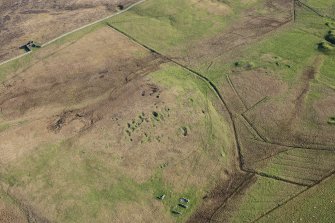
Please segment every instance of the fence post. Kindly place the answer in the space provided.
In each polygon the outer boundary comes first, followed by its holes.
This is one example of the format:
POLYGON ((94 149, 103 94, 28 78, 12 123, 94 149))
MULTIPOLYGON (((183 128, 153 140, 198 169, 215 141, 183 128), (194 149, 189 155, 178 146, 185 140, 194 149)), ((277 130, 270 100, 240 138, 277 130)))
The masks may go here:
POLYGON ((295 24, 296 20, 296 0, 293 0, 293 21, 295 24))

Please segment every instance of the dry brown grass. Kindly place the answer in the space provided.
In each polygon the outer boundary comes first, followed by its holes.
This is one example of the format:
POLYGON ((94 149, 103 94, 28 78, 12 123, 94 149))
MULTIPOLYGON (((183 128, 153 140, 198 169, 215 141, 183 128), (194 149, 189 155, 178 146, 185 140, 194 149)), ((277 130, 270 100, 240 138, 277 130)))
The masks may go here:
MULTIPOLYGON (((191 190, 200 191, 196 196, 201 196, 207 188, 213 187, 216 182, 227 178, 227 171, 234 162, 227 159, 235 155, 231 142, 230 131, 225 125, 220 113, 222 109, 215 96, 207 89, 205 94, 197 89, 196 84, 183 86, 178 78, 188 78, 193 76, 179 68, 174 72, 160 74, 160 78, 156 79, 155 71, 164 72, 166 60, 138 46, 111 29, 105 27, 96 30, 75 41, 52 45, 34 53, 29 66, 18 70, 8 76, 0 90, 1 121, 10 125, 0 134, 1 146, 1 164, 9 166, 1 172, 8 177, 6 183, 10 185, 12 195, 21 203, 45 218, 54 221, 70 221, 68 215, 77 216, 75 221, 91 221, 93 211, 90 206, 106 204, 105 208, 99 208, 95 217, 96 221, 104 222, 108 221, 127 222, 132 218, 141 221, 151 221, 160 217, 164 222, 173 222, 169 208, 154 199, 154 193, 160 185, 152 186, 146 191, 138 189, 134 196, 139 200, 111 201, 102 200, 97 204, 84 201, 97 192, 107 190, 129 179, 132 184, 127 184, 130 188, 148 184, 156 173, 161 171, 163 186, 171 189, 175 195, 191 190), (188 129, 187 135, 183 135, 179 129, 186 125, 188 129), (100 180, 85 182, 90 177, 100 180), (171 81, 177 81, 175 85, 165 85, 171 81), (104 170, 108 170, 105 176, 100 176, 104 170), (78 217, 76 210, 83 214, 78 217), (152 114, 158 112, 157 118, 152 114)), ((202 81, 190 79, 190 83, 202 81)))
POLYGON ((127 5, 135 2, 135 0, 112 1, 102 0, 88 1, 84 0, 76 1, 68 1, 46 2, 18 1, 5 0, 0 3, 0 11, 1 15, 0 22, 0 27, 1 31, 0 36, 2 43, 0 47, 0 62, 22 53, 18 48, 23 44, 30 40, 33 40, 40 43, 46 42, 64 33, 109 15, 116 11, 119 3, 127 5))

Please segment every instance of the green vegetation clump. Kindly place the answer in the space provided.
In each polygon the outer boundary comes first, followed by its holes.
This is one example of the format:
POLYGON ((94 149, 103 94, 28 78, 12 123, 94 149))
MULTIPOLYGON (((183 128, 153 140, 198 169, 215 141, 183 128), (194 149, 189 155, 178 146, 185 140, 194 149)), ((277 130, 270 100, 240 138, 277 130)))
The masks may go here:
POLYGON ((187 136, 188 135, 190 131, 188 127, 184 126, 180 128, 180 130, 183 136, 187 136))
POLYGON ((324 41, 322 41, 322 42, 318 44, 318 49, 321 51, 326 52, 330 52, 334 50, 335 48, 331 43, 324 41))
POLYGON ((335 125, 335 116, 331 117, 330 117, 328 121, 328 124, 335 125))
POLYGON ((4 124, 0 124, 0 132, 2 132, 8 129, 10 126, 10 125, 6 123, 4 124))
POLYGON ((325 38, 327 41, 333 44, 335 44, 335 30, 330 30, 332 31, 329 31, 325 38))
POLYGON ((235 67, 237 67, 247 69, 249 70, 254 68, 255 66, 255 64, 253 62, 241 60, 242 61, 238 61, 234 63, 235 67))
POLYGON ((330 30, 327 34, 324 39, 325 39, 325 40, 318 44, 318 49, 323 52, 328 52, 328 53, 332 51, 334 51, 335 47, 335 30, 330 30))
POLYGON ((325 25, 330 28, 334 29, 335 27, 335 22, 326 22, 325 25))

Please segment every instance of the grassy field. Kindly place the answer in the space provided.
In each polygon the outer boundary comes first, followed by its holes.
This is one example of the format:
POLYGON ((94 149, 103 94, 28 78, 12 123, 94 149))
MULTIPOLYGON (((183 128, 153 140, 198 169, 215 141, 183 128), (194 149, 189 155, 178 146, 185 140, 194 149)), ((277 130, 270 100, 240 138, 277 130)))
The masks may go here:
POLYGON ((230 1, 226 4, 220 3, 213 3, 213 1, 206 1, 202 3, 195 4, 195 1, 189 0, 178 0, 168 1, 164 0, 150 1, 150 0, 119 16, 112 18, 108 22, 117 28, 119 28, 127 33, 131 33, 134 38, 161 52, 171 53, 175 50, 186 53, 189 43, 212 36, 223 30, 234 18, 240 10, 253 4, 240 1, 230 1), (145 32, 142 31, 145 26, 145 32))
POLYGON ((334 201, 335 194, 334 188, 335 184, 334 177, 331 177, 325 181, 317 186, 310 189, 291 201, 286 205, 282 206, 260 220, 259 222, 268 222, 270 218, 272 222, 312 222, 331 222, 335 219, 334 212, 335 214, 334 201))
POLYGON ((326 8, 334 6, 334 2, 325 0, 306 0, 302 1, 313 7, 320 8, 326 8))
POLYGON ((255 168, 261 171, 273 175, 278 176, 291 181, 307 185, 312 185, 322 179, 324 175, 328 175, 334 168, 333 159, 334 161, 335 156, 334 152, 328 151, 318 151, 298 149, 294 149, 279 154, 275 156, 270 159, 258 164, 261 168, 255 168), (262 163, 264 166, 264 163, 269 163, 266 168, 262 168, 262 163))
POLYGON ((239 192, 233 197, 234 201, 228 204, 221 210, 217 211, 217 213, 212 220, 217 220, 228 219, 228 222, 251 222, 265 214, 269 209, 274 208, 299 192, 305 188, 302 187, 274 180, 260 177, 255 180, 257 181, 250 185, 248 189, 239 192))

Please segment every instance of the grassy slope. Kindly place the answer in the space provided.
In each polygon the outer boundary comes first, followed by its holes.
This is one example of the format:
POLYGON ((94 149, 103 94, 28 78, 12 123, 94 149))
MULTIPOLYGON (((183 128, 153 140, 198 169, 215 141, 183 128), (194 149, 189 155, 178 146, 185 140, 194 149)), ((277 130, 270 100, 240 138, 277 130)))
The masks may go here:
MULTIPOLYGON (((163 202, 165 209, 165 220, 171 218, 170 210, 176 206, 179 197, 184 196, 189 198, 193 201, 183 215, 174 220, 184 221, 195 209, 205 190, 210 190, 214 182, 210 179, 220 173, 211 173, 206 182, 199 186, 185 185, 184 192, 175 192, 172 184, 166 182, 163 177, 164 169, 158 167, 156 172, 147 182, 139 183, 127 177, 117 166, 118 161, 111 157, 106 157, 102 154, 96 153, 89 148, 78 147, 74 138, 53 145, 47 144, 42 145, 31 155, 13 164, 0 174, 7 184, 24 192, 32 204, 48 207, 47 216, 59 222, 93 222, 101 222, 112 221, 117 205, 134 203, 151 209, 156 201, 155 197, 163 193, 168 196, 163 202)), ((227 134, 228 130, 226 125, 211 101, 216 100, 206 84, 179 67, 171 66, 164 66, 161 70, 150 75, 154 81, 163 86, 174 89, 180 94, 180 110, 183 110, 185 96, 192 97, 192 108, 198 111, 201 107, 208 106, 208 115, 204 121, 194 126, 190 126, 191 129, 196 128, 202 129, 206 142, 202 145, 209 145, 201 151, 210 160, 221 154, 221 166, 227 166, 230 154, 226 149, 230 147, 230 138, 227 134)))
POLYGON ((244 222, 251 222, 262 215, 266 213, 269 209, 274 208, 292 196, 293 196, 305 188, 302 187, 274 180, 265 178, 259 178, 256 183, 251 186, 245 193, 243 197, 239 203, 236 209, 232 211, 231 215, 230 222, 237 222, 235 223, 244 222))
POLYGON ((246 3, 242 3, 239 1, 228 1, 233 8, 234 11, 227 16, 221 16, 210 13, 201 7, 196 7, 191 0, 174 0, 170 1, 162 0, 150 0, 119 16, 110 19, 109 22, 114 26, 130 34, 136 39, 161 52, 167 53, 176 50, 181 51, 185 50, 190 42, 213 35, 224 29, 224 28, 234 17, 241 8, 246 7, 246 3), (145 31, 142 30, 145 26, 145 31))
POLYGON ((320 8, 327 8, 335 5, 333 1, 329 0, 304 0, 306 1, 302 1, 313 7, 320 8))
POLYGON ((290 202, 286 205, 281 207, 259 221, 260 222, 269 222, 269 218, 273 222, 304 222, 308 223, 317 222, 334 222, 335 216, 335 178, 332 177, 327 180, 323 182, 319 185, 305 192, 290 202))

